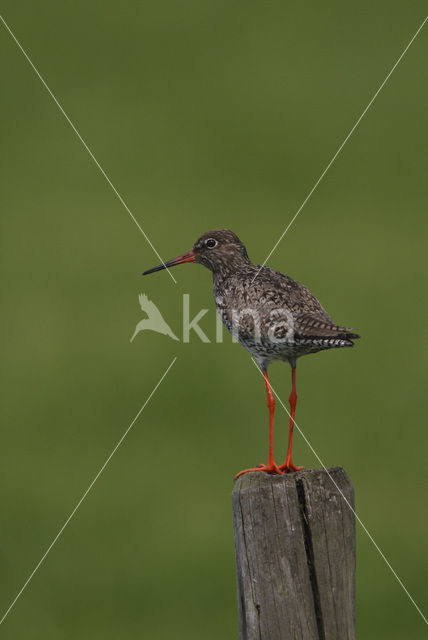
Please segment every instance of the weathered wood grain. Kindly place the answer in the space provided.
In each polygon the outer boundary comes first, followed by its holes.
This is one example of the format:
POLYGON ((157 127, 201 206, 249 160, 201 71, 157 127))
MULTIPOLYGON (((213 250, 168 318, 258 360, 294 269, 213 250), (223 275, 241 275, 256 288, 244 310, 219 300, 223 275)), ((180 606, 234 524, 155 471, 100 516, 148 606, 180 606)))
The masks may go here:
POLYGON ((355 518, 346 500, 353 506, 353 489, 343 469, 337 466, 327 470, 305 470, 292 474, 277 476, 260 472, 246 474, 238 480, 232 494, 234 523, 238 590, 239 640, 355 640, 355 518))

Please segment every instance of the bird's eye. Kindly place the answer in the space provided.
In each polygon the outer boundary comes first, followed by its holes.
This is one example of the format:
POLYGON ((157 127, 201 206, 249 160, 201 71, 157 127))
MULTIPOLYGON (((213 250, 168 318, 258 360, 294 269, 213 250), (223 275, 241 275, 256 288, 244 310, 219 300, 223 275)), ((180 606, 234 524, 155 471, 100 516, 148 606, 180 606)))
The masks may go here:
POLYGON ((210 249, 213 249, 218 244, 217 240, 213 239, 214 238, 210 238, 205 241, 205 246, 210 249))

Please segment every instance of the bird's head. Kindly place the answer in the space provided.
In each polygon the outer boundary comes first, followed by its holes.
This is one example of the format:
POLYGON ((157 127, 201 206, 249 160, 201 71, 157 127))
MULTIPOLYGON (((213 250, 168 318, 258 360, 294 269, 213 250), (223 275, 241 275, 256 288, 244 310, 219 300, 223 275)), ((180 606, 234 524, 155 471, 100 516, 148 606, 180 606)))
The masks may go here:
POLYGON ((205 233, 197 239, 191 250, 181 255, 158 266, 148 270, 143 273, 144 275, 187 262, 195 262, 205 266, 215 273, 233 270, 244 264, 250 263, 245 247, 236 235, 232 231, 225 229, 220 229, 211 231, 205 233))

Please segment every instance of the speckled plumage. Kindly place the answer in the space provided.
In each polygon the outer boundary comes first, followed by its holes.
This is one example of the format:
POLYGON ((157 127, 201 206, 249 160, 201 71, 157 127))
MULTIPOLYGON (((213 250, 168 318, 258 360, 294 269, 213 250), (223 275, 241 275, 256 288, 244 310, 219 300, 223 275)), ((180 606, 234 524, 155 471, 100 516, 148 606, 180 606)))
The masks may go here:
POLYGON ((332 348, 353 346, 352 339, 360 337, 348 328, 336 325, 316 298, 304 285, 271 268, 252 264, 244 246, 232 231, 221 229, 208 232, 199 238, 192 249, 196 256, 195 261, 206 265, 213 273, 214 295, 218 311, 225 325, 242 345, 251 352, 263 368, 273 359, 288 360, 292 365, 302 355, 332 348), (214 239, 218 244, 212 249, 207 249, 205 244, 208 239, 214 239))
POLYGON ((269 412, 269 449, 268 464, 243 470, 236 477, 244 473, 262 470, 271 473, 287 473, 297 471, 303 467, 296 467, 292 461, 292 440, 297 397, 296 390, 296 359, 303 355, 332 348, 353 346, 352 339, 360 337, 348 328, 336 325, 312 293, 304 286, 288 276, 266 266, 252 265, 244 246, 236 235, 230 230, 220 229, 205 233, 196 242, 190 251, 161 265, 145 271, 144 275, 187 262, 197 262, 209 268, 213 274, 214 295, 218 312, 229 331, 256 359, 262 371, 265 382, 269 412), (273 456, 273 420, 275 405, 274 397, 267 373, 268 364, 275 359, 288 361, 292 368, 292 390, 290 396, 290 417, 288 447, 284 464, 277 466, 273 456))

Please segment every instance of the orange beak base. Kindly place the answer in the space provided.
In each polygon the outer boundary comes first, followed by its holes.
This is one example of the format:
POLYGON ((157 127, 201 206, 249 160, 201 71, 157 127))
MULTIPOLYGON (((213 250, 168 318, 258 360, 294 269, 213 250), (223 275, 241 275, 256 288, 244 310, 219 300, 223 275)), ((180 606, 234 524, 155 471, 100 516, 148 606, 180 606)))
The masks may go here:
POLYGON ((142 275, 146 275, 155 272, 178 265, 179 264, 190 262, 194 262, 196 258, 195 253, 191 250, 177 257, 148 270, 144 271, 142 275))

